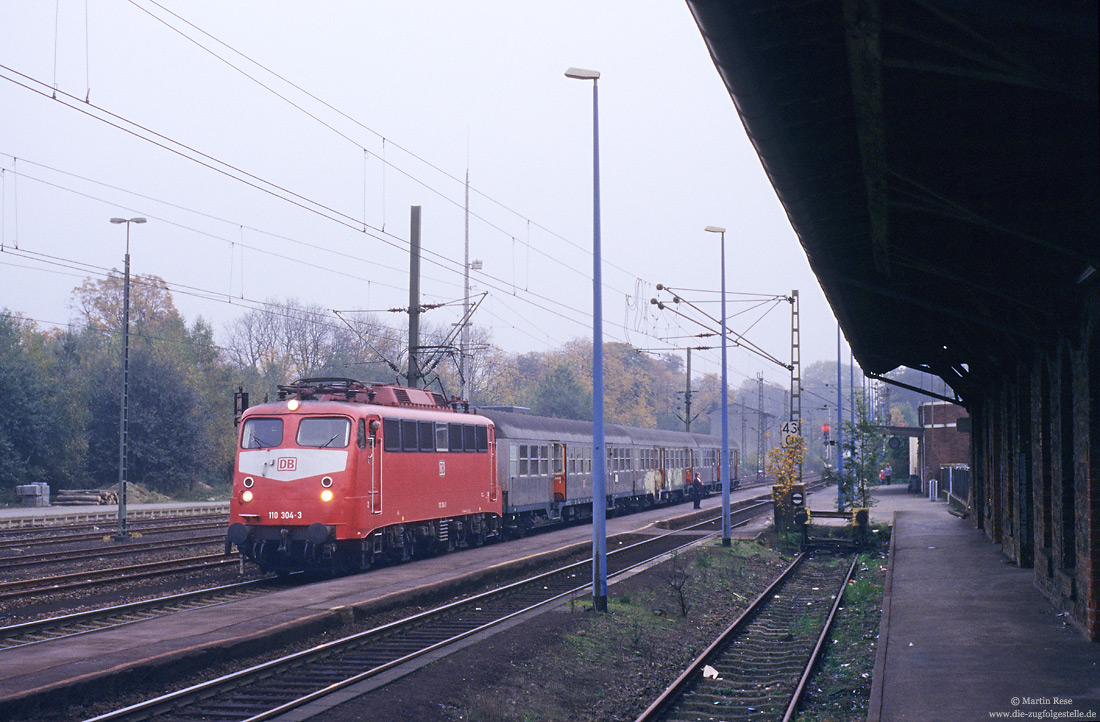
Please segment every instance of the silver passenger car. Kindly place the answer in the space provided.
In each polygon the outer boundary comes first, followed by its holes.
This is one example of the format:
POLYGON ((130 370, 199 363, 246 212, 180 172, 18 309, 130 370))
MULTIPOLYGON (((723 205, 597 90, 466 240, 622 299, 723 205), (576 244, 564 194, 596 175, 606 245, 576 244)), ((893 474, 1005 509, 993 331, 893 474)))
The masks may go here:
MULTIPOLYGON (((481 408, 477 411, 493 421, 496 431, 498 469, 504 504, 505 523, 519 534, 540 523, 590 518, 593 496, 591 422, 537 416, 525 413, 481 408)), ((714 436, 606 424, 605 431, 608 512, 627 512, 659 503, 678 502, 690 498, 690 481, 697 472, 707 492, 719 489, 720 438, 714 436)), ((731 481, 735 475, 736 463, 731 464, 731 481)), ((736 462, 737 451, 732 448, 731 459, 736 462)))

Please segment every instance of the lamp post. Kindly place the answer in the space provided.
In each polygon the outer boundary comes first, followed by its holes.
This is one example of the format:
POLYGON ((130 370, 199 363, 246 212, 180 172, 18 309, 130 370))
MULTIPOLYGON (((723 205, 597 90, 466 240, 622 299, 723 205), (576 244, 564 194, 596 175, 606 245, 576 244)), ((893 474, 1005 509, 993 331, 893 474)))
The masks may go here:
POLYGON ((593 85, 593 456, 593 606, 596 611, 607 611, 606 533, 606 471, 602 334, 602 295, 599 160, 598 81, 600 75, 599 71, 570 68, 565 73, 567 78, 592 81, 593 85))
POLYGON ((118 532, 115 538, 121 542, 130 539, 126 521, 127 444, 128 426, 128 375, 129 353, 129 298, 130 264, 129 242, 130 224, 135 223, 141 224, 146 222, 146 218, 138 217, 127 219, 114 217, 109 220, 114 224, 126 224, 126 248, 124 266, 123 338, 123 375, 121 393, 119 461, 118 520, 118 532))
POLYGON ((727 342, 726 315, 725 245, 724 240, 725 228, 714 226, 707 226, 704 231, 721 234, 721 333, 722 337, 721 374, 722 398, 721 402, 722 424, 722 449, 723 457, 720 466, 720 477, 722 492, 723 546, 731 546, 730 489, 729 467, 730 451, 729 447, 728 410, 727 342))

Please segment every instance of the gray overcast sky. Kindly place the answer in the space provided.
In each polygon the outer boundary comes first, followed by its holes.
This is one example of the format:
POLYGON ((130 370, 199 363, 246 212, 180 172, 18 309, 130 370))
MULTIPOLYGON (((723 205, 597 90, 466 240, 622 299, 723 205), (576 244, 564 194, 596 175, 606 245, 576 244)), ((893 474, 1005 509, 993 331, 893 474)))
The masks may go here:
MULTIPOLYGON (((131 227, 132 271, 163 276, 188 322, 201 315, 219 331, 259 301, 291 298, 328 309, 383 309, 407 305, 409 206, 423 206, 423 300, 430 303, 462 298, 463 178, 468 164, 471 182, 471 257, 485 264, 473 277, 474 290, 490 293, 474 320, 507 352, 546 350, 591 333, 592 84, 563 77, 567 66, 599 69, 605 338, 653 350, 687 343, 660 340, 701 330, 647 304, 658 283, 690 290, 683 295, 718 316, 719 246, 705 225, 726 226, 728 291, 778 295, 801 290, 801 362, 836 358, 836 322, 746 135, 685 4, 652 0, 517 2, 230 2, 123 0, 0 1, 0 163, 3 199, 0 305, 48 325, 67 323, 72 288, 123 263, 125 228, 107 223, 110 216, 147 216, 149 224, 131 227), (142 139, 158 134, 160 143, 203 159, 204 165, 142 139), (249 185, 206 166, 251 178, 249 185)), ((730 326, 781 359, 790 359, 790 308, 781 302, 734 317, 730 326)), ((731 386, 762 371, 769 380, 786 385, 787 371, 739 349, 730 349, 731 386)), ((695 373, 718 373, 720 354, 714 350, 693 356, 695 373)), ((459 314, 443 308, 426 317, 433 324, 451 324, 459 314)), ((385 315, 397 327, 405 317, 385 315)))

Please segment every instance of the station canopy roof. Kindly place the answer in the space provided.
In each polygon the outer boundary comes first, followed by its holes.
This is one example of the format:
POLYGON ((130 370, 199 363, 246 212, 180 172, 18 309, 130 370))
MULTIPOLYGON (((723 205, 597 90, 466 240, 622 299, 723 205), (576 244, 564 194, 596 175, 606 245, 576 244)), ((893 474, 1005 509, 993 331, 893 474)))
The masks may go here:
POLYGON ((1076 333, 1084 300, 1100 282, 1100 115, 1096 2, 953 0, 804 0, 687 0, 708 49, 811 264, 863 370, 877 375, 905 365, 938 374, 965 400, 1037 347, 1076 333))

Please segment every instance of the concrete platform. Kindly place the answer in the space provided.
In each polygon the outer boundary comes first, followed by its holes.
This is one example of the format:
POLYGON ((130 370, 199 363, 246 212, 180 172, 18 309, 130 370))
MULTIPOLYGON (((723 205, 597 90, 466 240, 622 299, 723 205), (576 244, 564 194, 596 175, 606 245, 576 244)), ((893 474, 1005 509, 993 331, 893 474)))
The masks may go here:
MULTIPOLYGON (((591 525, 570 527, 529 537, 327 581, 300 586, 249 599, 182 612, 83 635, 0 650, 0 719, 17 718, 22 703, 69 688, 125 689, 129 679, 155 677, 171 666, 211 664, 225 657, 270 647, 278 640, 338 627, 359 612, 430 603, 430 595, 450 593, 467 575, 497 575, 503 566, 521 565, 551 556, 572 554, 576 549, 591 549, 591 525)), ((665 519, 694 513, 690 503, 607 520, 607 536, 644 530, 665 519)), ((733 530, 735 538, 754 538, 771 519, 768 514, 746 528, 733 530)), ((732 491, 731 502, 767 494, 765 487, 732 491)), ((720 494, 703 500, 703 509, 720 507, 720 494)), ((615 540, 609 540, 608 549, 613 550, 615 540)))
POLYGON ((1100 644, 1089 642, 1077 628, 1056 612, 1033 585, 1033 570, 1016 568, 973 523, 948 513, 946 504, 909 494, 903 484, 879 489, 871 518, 876 521, 893 520, 892 548, 868 722, 956 722, 997 719, 1100 719, 1100 644))

